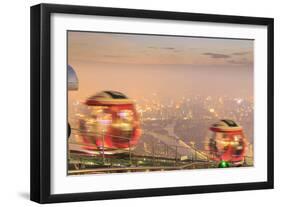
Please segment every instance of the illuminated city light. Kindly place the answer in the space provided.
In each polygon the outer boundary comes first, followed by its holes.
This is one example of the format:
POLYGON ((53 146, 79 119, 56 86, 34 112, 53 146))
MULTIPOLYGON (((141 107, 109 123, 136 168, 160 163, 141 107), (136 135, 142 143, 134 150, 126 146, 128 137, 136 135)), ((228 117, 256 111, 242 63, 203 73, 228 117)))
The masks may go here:
POLYGON ((237 104, 241 104, 243 101, 243 99, 239 98, 236 99, 237 104))

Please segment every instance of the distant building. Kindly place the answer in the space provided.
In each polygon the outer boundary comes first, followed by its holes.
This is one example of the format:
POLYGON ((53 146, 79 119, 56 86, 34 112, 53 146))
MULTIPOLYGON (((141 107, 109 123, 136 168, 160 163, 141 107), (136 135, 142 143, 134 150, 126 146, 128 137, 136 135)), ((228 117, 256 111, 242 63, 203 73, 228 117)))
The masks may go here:
POLYGON ((67 75, 68 89, 69 91, 78 90, 78 78, 75 71, 74 70, 69 64, 67 67, 67 75))

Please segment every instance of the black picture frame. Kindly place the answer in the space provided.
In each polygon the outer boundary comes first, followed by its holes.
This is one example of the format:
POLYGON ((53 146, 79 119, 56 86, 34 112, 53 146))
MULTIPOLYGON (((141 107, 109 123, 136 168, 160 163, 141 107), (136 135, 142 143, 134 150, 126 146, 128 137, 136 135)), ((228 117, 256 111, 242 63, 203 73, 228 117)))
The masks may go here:
POLYGON ((112 8, 47 4, 40 4, 31 7, 31 60, 31 138, 31 147, 30 158, 31 162, 30 187, 30 199, 35 202, 44 203, 80 201, 111 199, 157 196, 203 193, 265 189, 272 189, 274 186, 274 144, 273 136, 274 128, 274 62, 274 20, 269 18, 221 15, 188 13, 161 11, 143 10, 112 8), (50 82, 51 78, 50 63, 50 46, 50 34, 51 30, 50 16, 54 13, 59 13, 123 17, 189 21, 199 22, 244 24, 251 25, 262 25, 267 26, 267 61, 267 73, 268 77, 267 84, 267 91, 268 95, 267 100, 267 116, 267 182, 255 182, 232 184, 206 185, 200 186, 176 187, 147 189, 125 190, 117 191, 95 192, 78 193, 70 194, 51 194, 50 173, 51 168, 50 155, 51 142, 50 144, 51 114, 50 106, 51 100, 51 87, 50 82))

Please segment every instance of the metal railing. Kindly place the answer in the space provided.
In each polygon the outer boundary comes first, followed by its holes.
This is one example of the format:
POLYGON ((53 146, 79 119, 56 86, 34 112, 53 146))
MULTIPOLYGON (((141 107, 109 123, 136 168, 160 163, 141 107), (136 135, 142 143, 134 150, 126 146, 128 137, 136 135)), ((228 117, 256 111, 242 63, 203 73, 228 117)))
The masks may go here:
MULTIPOLYGON (((199 150, 192 146, 185 143, 189 147, 183 147, 185 146, 167 144, 163 142, 156 142, 152 140, 148 148, 145 153, 138 153, 133 151, 134 149, 131 145, 131 139, 127 137, 120 136, 114 135, 106 135, 107 136, 124 140, 128 142, 128 148, 124 149, 114 148, 105 146, 105 135, 107 133, 100 133, 88 131, 72 128, 73 135, 85 135, 91 137, 101 137, 101 148, 95 144, 91 143, 86 143, 87 147, 92 148, 92 151, 96 151, 98 155, 102 154, 102 162, 104 166, 106 162, 106 156, 109 154, 114 154, 114 151, 117 151, 125 153, 128 152, 129 165, 132 165, 134 156, 135 160, 139 156, 143 157, 147 157, 152 160, 153 167, 159 160, 169 160, 174 162, 174 165, 177 165, 180 161, 180 163, 193 162, 211 162, 215 160, 214 158, 219 156, 219 154, 212 153, 207 150, 199 150), (107 153, 110 151, 112 153, 107 153)), ((81 147, 85 146, 85 143, 73 142, 68 143, 81 147)), ((248 160, 252 160, 252 157, 248 156, 244 156, 245 163, 248 160)), ((141 140, 140 140, 138 144, 142 144, 147 143, 141 140)))
MULTIPOLYGON (((163 159, 168 158, 166 159, 173 160, 177 164, 178 161, 182 161, 182 159, 192 161, 198 160, 197 155, 199 153, 203 153, 198 150, 190 146, 190 148, 185 147, 177 145, 169 145, 165 143, 152 141, 149 147, 150 149, 144 153, 134 153, 134 155, 139 156, 143 156, 152 157, 153 163, 158 159, 163 159)), ((101 153, 104 162, 105 162, 105 158, 108 151, 120 150, 121 149, 115 148, 110 148, 105 146, 105 139, 105 133, 100 133, 88 131, 72 128, 73 135, 85 135, 89 137, 89 138, 94 137, 101 137, 101 147, 100 147, 93 143, 86 143, 87 147, 91 148, 96 151, 101 153)), ((127 137, 112 135, 106 135, 111 137, 121 139, 128 141, 128 148, 122 150, 120 151, 128 152, 129 156, 129 162, 132 163, 132 153, 133 149, 131 145, 131 139, 127 137)), ((69 144, 79 145, 81 147, 85 146, 85 143, 69 142, 69 144)), ((209 159, 201 159, 201 161, 209 161, 209 159)), ((140 140, 138 144, 146 143, 140 140)))

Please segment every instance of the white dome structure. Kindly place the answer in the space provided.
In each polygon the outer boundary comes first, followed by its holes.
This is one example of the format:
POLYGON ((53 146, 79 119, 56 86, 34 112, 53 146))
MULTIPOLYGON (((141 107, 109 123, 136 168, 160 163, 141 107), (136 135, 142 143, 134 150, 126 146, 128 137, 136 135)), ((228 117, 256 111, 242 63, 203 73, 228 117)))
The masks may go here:
POLYGON ((69 91, 78 90, 78 78, 74 69, 69 65, 67 67, 67 73, 68 85, 68 89, 69 91))

